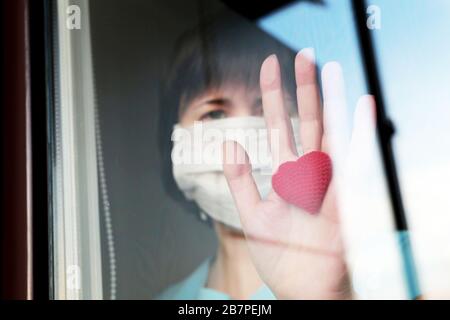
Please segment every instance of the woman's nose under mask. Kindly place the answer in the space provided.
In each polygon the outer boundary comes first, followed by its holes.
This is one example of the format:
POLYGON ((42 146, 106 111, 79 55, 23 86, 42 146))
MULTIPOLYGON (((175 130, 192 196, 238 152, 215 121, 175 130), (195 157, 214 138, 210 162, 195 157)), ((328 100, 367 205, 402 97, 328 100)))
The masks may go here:
MULTIPOLYGON (((262 198, 266 197, 271 189, 271 179, 273 170, 278 168, 272 168, 272 162, 268 142, 268 134, 263 117, 236 117, 204 122, 197 122, 192 126, 185 128, 175 124, 172 136, 173 145, 172 154, 172 162, 174 178, 178 186, 188 200, 196 202, 200 209, 214 220, 236 229, 242 229, 238 212, 236 208, 225 177, 223 171, 222 143, 227 140, 231 140, 239 142, 247 152, 252 166, 252 174, 262 198)), ((298 132, 298 121, 293 119, 292 124, 298 152, 301 154, 298 132)), ((277 131, 270 133, 272 141, 277 141, 277 131)), ((244 159, 235 159, 239 161, 244 159)))

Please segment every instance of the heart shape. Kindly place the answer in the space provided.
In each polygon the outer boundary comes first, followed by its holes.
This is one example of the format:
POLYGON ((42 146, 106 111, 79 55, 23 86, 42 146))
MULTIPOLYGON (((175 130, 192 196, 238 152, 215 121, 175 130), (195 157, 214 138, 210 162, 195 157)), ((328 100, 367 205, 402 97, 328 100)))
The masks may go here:
POLYGON ((318 151, 314 151, 306 154, 294 161, 289 161, 280 165, 277 171, 272 178, 272 186, 275 191, 283 200, 300 208, 312 214, 317 213, 320 209, 332 175, 332 167, 330 157, 325 153, 318 151))

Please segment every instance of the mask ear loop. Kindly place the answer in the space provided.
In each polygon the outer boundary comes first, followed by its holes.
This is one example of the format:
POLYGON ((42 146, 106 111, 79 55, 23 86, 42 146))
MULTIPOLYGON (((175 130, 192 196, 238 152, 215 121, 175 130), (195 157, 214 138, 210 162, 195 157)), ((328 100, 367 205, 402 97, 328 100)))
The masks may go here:
POLYGON ((116 261, 115 254, 114 237, 108 192, 106 181, 104 165, 103 150, 99 113, 95 89, 94 92, 94 102, 95 124, 95 133, 97 157, 97 163, 99 175, 101 204, 102 202, 106 234, 108 251, 110 286, 110 300, 116 300, 116 290, 117 286, 116 277, 116 261))

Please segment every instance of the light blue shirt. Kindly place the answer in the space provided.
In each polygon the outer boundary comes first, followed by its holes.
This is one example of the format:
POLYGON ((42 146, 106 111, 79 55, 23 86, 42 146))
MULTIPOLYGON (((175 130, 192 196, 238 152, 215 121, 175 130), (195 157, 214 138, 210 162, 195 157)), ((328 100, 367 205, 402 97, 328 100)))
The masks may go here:
MULTIPOLYGON (((231 299, 227 294, 205 287, 209 271, 210 264, 210 260, 208 259, 201 264, 192 274, 182 281, 170 287, 157 297, 156 299, 163 300, 229 300, 231 299)), ((272 300, 277 299, 266 285, 264 285, 248 299, 253 300, 272 300)))

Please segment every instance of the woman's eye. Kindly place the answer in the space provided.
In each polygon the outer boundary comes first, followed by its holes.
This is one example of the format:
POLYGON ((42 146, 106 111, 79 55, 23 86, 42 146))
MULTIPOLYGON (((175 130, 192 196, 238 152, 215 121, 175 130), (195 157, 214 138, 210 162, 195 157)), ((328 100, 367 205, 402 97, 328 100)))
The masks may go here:
POLYGON ((225 118, 226 116, 225 112, 222 110, 215 110, 207 113, 202 116, 201 120, 213 120, 225 118))

